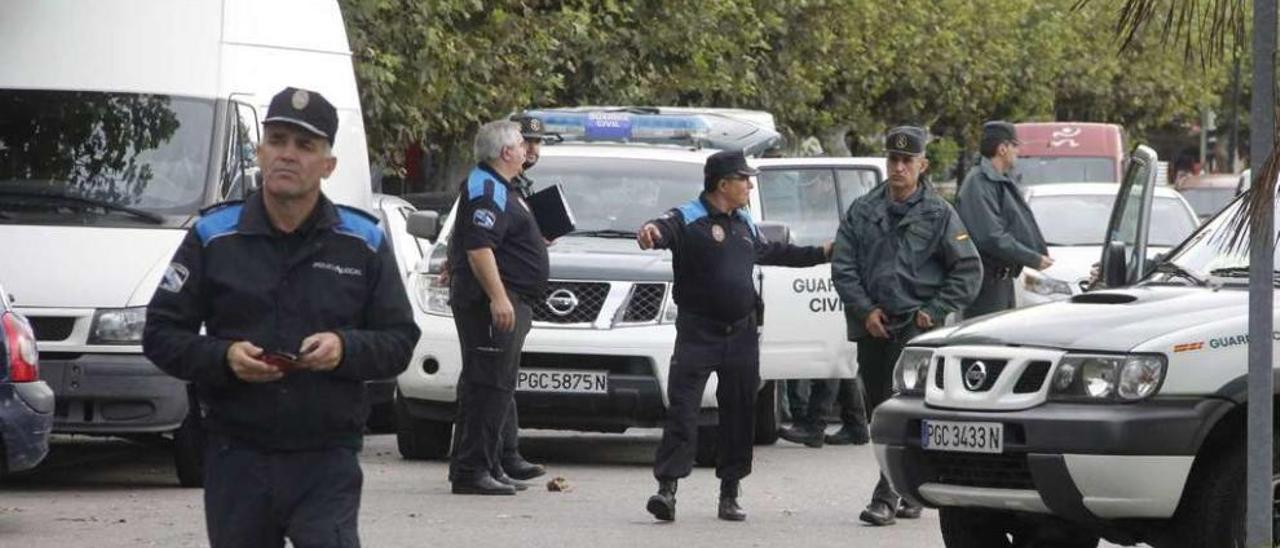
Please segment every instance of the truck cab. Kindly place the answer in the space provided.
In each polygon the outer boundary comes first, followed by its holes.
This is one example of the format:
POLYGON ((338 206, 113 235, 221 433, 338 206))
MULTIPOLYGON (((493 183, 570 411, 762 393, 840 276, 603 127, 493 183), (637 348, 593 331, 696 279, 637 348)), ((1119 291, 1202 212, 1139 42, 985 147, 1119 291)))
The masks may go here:
POLYGON ((1115 124, 1076 122, 1032 122, 1015 124, 1016 133, 1020 142, 1018 168, 1021 184, 1031 185, 1049 183, 1119 182, 1123 173, 1124 147, 1122 128, 1115 124))

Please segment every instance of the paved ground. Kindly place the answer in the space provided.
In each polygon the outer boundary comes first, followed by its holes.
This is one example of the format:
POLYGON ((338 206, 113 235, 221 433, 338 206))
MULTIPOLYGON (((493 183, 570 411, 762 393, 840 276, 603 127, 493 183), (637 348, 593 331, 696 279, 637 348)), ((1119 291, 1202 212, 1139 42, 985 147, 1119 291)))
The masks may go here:
MULTIPOLYGON (((533 432, 524 439, 524 452, 532 459, 550 464, 552 476, 564 476, 574 488, 568 493, 549 493, 542 484, 516 497, 466 497, 449 495, 445 463, 402 461, 391 435, 368 436, 362 457, 365 481, 360 533, 365 547, 430 546, 798 546, 941 547, 936 513, 928 510, 921 519, 886 528, 865 527, 856 518, 876 479, 875 461, 868 447, 829 447, 817 451, 785 442, 757 449, 755 473, 744 482, 742 503, 751 516, 746 523, 726 523, 714 518, 718 484, 711 470, 699 469, 679 487, 678 521, 669 524, 654 522, 642 506, 655 487, 648 468, 660 433, 652 429, 620 435, 574 435, 557 432, 533 432)), ((59 438, 49 461, 38 471, 0 483, 0 546, 63 547, 206 546, 200 490, 177 488, 167 448, 118 440, 59 438)))

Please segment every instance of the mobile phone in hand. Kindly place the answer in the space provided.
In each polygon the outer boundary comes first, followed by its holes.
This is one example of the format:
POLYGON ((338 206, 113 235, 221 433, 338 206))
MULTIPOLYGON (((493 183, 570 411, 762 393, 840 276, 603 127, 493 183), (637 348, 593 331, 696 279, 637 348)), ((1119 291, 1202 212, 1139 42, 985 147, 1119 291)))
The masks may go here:
POLYGON ((289 352, 268 350, 263 353, 261 360, 265 362, 286 371, 296 368, 297 364, 298 356, 289 352))

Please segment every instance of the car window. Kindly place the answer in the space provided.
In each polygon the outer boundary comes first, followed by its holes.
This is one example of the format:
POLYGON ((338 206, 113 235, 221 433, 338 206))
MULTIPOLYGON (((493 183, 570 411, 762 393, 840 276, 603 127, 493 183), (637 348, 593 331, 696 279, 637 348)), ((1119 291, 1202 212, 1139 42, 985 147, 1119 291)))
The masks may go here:
POLYGON ((1200 217, 1207 217, 1215 214, 1232 201, 1236 194, 1234 188, 1224 187, 1207 187, 1203 188, 1187 188, 1179 191, 1200 217))
POLYGON ((852 169, 839 168, 835 170, 838 193, 840 198, 840 211, 844 213, 853 201, 867 193, 879 183, 879 175, 876 170, 863 168, 852 169))
POLYGON ((762 171, 758 178, 763 220, 788 223, 795 245, 820 245, 834 238, 840 218, 840 198, 837 190, 834 172, 828 168, 796 169, 770 169, 762 171))
MULTIPOLYGON (((1115 198, 1112 194, 1032 196, 1028 203, 1047 243, 1053 246, 1103 246, 1106 227, 1115 198)), ((1196 227, 1197 223, 1178 199, 1170 197, 1156 197, 1153 202, 1151 215, 1150 246, 1170 247, 1182 242, 1196 227)))
POLYGON ((1091 182, 1115 182, 1115 162, 1112 158, 1092 157, 1068 157, 1028 156, 1018 158, 1015 174, 1015 178, 1019 183, 1028 185, 1054 183, 1091 182))
POLYGON ((544 156, 528 174, 534 181, 534 192, 559 184, 574 217, 576 231, 585 233, 603 231, 635 231, 645 222, 660 216, 670 209, 697 198, 702 190, 703 168, 701 163, 655 160, 621 159, 603 159, 591 157, 544 156))

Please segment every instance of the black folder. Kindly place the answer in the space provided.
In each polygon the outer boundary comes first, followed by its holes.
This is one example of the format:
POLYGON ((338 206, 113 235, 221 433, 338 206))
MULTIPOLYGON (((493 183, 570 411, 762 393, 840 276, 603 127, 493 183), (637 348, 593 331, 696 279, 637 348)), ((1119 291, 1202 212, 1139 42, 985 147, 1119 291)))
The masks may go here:
POLYGON ((559 185, 552 185, 529 196, 527 201, 544 238, 548 240, 554 240, 573 231, 575 227, 575 222, 569 205, 559 185))

